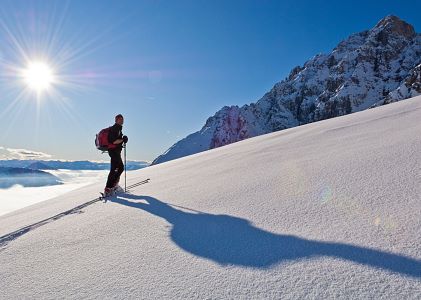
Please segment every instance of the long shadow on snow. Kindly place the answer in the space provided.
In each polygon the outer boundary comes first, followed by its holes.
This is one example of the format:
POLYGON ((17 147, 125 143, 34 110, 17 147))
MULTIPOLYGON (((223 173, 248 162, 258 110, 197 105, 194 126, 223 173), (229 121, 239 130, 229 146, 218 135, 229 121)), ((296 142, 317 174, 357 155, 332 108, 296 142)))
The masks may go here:
POLYGON ((267 268, 284 261, 323 256, 337 258, 414 277, 421 278, 421 261, 404 256, 348 244, 308 240, 289 235, 274 234, 255 227, 247 220, 227 215, 216 215, 199 212, 192 213, 179 210, 167 204, 152 197, 124 194, 112 199, 113 202, 132 207, 141 209, 164 219, 173 225, 170 234, 171 238, 179 247, 192 254, 212 260, 218 263, 258 268, 267 268), (142 200, 147 202, 136 202, 132 200, 142 200))

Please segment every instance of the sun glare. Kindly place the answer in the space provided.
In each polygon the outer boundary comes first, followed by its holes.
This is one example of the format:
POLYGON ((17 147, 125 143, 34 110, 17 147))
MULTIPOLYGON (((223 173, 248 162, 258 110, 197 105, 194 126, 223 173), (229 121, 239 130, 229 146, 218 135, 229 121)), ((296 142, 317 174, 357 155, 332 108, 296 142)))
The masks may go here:
POLYGON ((30 88, 38 92, 42 91, 47 90, 54 81, 54 78, 52 70, 46 63, 42 62, 31 62, 28 66, 23 75, 25 81, 30 88))

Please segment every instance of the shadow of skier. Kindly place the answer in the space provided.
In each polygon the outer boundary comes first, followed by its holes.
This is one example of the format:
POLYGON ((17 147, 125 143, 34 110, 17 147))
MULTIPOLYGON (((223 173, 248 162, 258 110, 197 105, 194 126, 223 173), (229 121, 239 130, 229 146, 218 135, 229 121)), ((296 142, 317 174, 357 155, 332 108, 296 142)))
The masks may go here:
POLYGON ((124 194, 110 201, 131 207, 138 208, 160 217, 173 225, 170 234, 172 240, 181 248, 194 255, 209 259, 223 265, 228 264, 240 266, 259 268, 268 268, 275 264, 290 260, 296 260, 321 256, 333 257, 418 278, 421 278, 421 261, 411 258, 378 250, 348 244, 310 240, 303 239, 292 235, 281 235, 268 232, 255 227, 247 220, 227 215, 216 215, 199 212, 185 212, 149 196, 139 196, 128 194, 124 194))

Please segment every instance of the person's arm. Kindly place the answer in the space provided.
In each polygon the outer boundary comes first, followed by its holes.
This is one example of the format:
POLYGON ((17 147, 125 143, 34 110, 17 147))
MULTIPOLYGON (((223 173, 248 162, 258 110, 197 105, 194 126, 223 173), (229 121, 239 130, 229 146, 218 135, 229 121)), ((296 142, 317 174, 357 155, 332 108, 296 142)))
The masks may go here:
POLYGON ((109 142, 116 145, 123 143, 123 139, 119 136, 121 135, 119 131, 114 127, 111 127, 108 138, 109 142))

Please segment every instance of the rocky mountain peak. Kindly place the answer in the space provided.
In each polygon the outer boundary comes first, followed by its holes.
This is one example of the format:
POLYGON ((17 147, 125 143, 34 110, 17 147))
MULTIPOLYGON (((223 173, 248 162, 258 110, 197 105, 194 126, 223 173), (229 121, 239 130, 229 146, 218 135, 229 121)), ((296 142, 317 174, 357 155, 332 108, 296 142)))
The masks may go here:
POLYGON ((377 34, 384 35, 388 35, 392 34, 405 37, 406 38, 413 38, 416 34, 413 26, 400 19, 398 16, 389 15, 382 19, 377 24, 371 31, 377 34))

